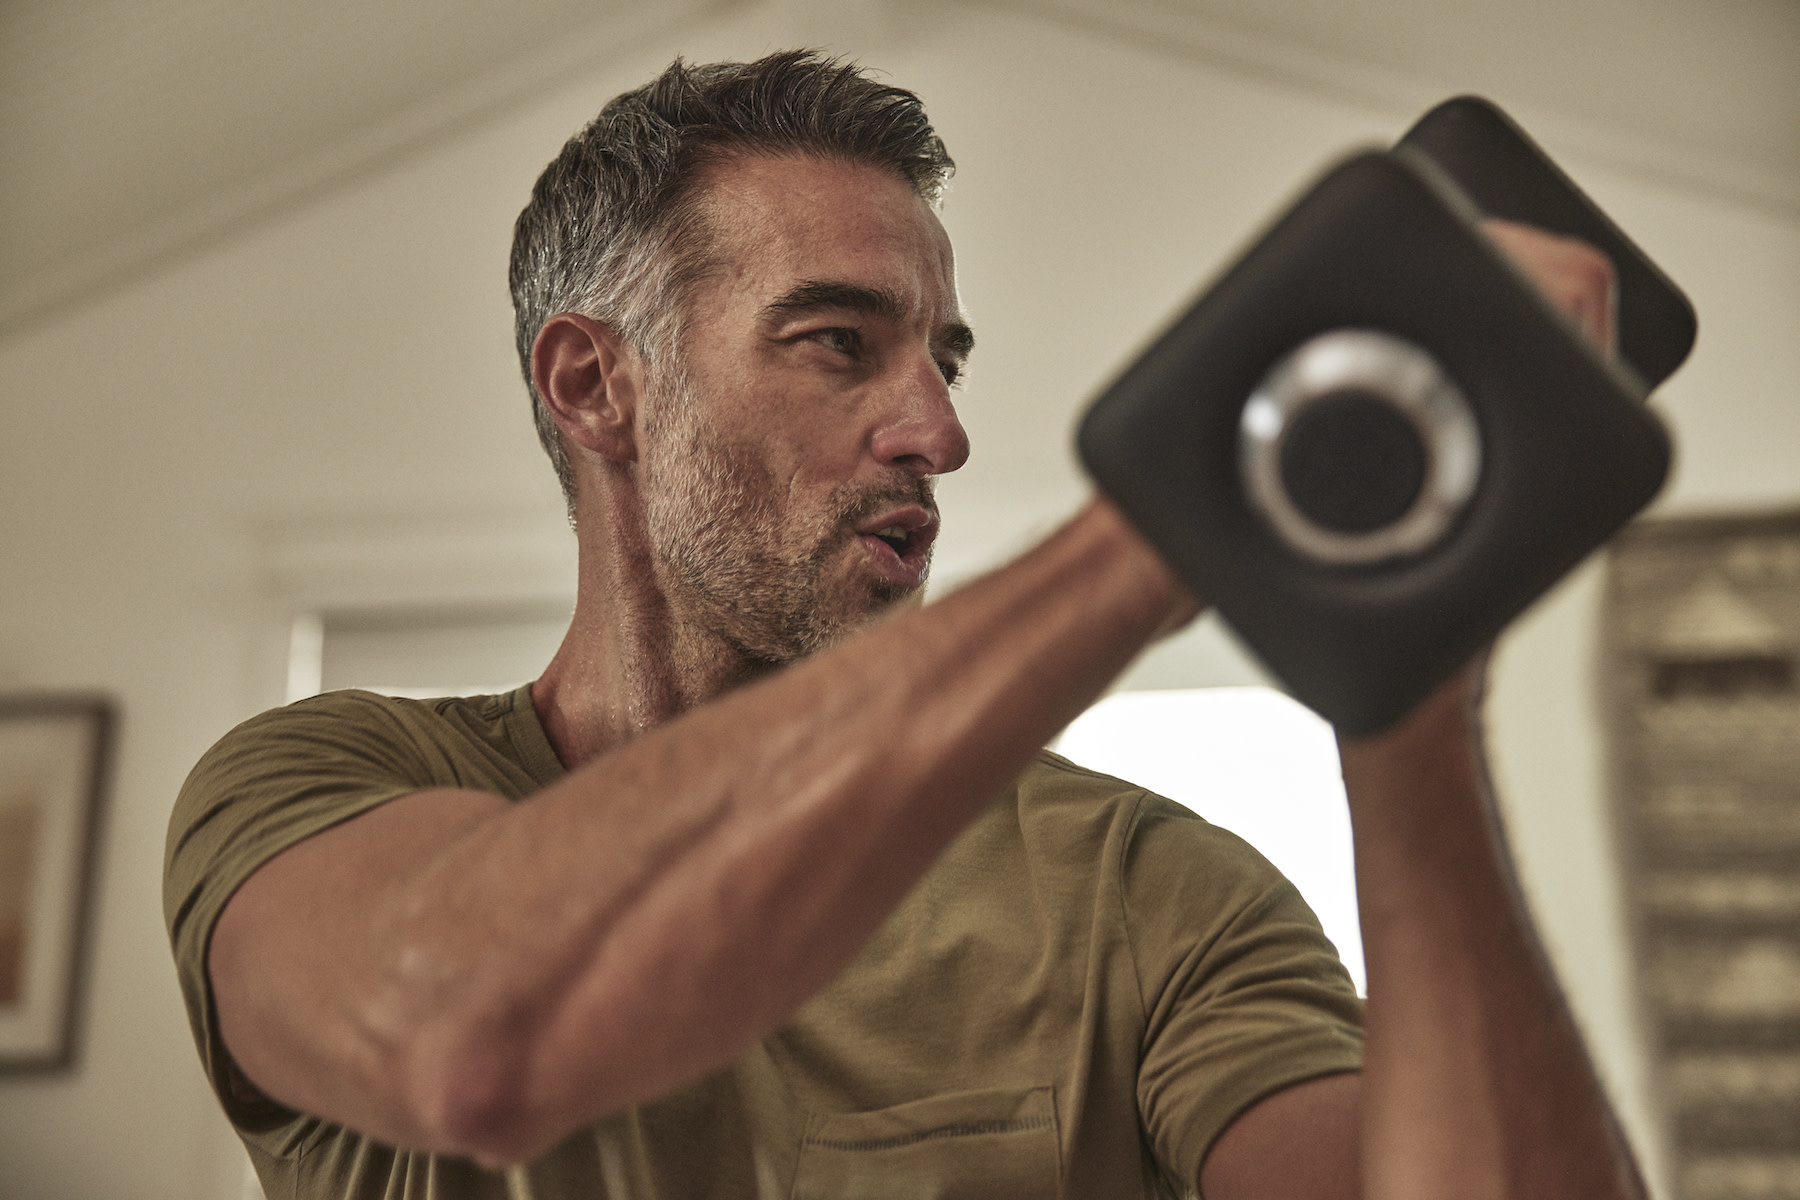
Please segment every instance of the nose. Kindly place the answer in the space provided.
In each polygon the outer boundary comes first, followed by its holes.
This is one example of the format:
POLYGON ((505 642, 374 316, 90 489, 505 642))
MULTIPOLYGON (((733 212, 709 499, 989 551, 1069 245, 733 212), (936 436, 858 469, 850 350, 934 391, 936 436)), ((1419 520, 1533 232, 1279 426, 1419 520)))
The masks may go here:
POLYGON ((967 461, 970 449, 968 437, 957 415, 949 387, 935 362, 927 360, 898 381, 889 405, 871 439, 870 451, 881 463, 898 466, 922 476, 954 472, 967 461))

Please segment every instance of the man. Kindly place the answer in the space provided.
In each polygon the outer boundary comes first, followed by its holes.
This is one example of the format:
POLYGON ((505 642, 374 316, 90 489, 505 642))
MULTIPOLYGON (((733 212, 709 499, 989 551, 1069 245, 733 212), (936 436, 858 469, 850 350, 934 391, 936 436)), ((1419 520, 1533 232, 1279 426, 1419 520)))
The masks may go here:
MULTIPOLYGON (((1518 906, 1487 816, 1470 672, 1383 737, 1342 748, 1355 824, 1370 992, 1366 1059, 1349 983, 1297 894, 1241 843, 1162 802, 1038 752, 1151 639, 1193 617, 1197 604, 1103 499, 1018 561, 925 609, 915 605, 938 521, 930 481, 967 457, 950 390, 971 346, 935 201, 951 165, 913 96, 800 53, 742 65, 683 67, 613 102, 543 174, 516 231, 513 273, 521 352, 544 441, 563 481, 581 550, 577 607, 563 647, 538 681, 510 695, 427 705, 342 693, 262 716, 233 732, 196 767, 172 820, 164 905, 208 1074, 272 1196, 1140 1196, 1202 1190, 1209 1197, 1640 1195, 1581 1047, 1518 906)), ((1502 226, 1495 234, 1596 337, 1609 338, 1606 267, 1585 249, 1502 226)))

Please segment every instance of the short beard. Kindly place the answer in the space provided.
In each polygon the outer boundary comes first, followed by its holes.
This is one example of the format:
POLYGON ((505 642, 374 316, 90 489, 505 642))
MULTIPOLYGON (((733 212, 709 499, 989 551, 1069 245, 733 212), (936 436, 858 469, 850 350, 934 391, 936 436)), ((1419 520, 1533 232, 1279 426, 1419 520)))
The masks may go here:
POLYGON ((646 526, 656 571, 676 621, 721 639, 755 672, 779 667, 816 652, 866 624, 874 615, 917 594, 920 589, 876 579, 833 581, 826 577, 861 523, 892 508, 914 505, 935 510, 932 479, 898 470, 886 484, 844 484, 835 489, 796 540, 791 536, 793 517, 776 502, 782 489, 763 463, 706 420, 706 407, 679 364, 665 358, 647 412, 646 440, 661 449, 641 463, 646 526), (803 553, 782 557, 784 544, 808 547, 803 553))

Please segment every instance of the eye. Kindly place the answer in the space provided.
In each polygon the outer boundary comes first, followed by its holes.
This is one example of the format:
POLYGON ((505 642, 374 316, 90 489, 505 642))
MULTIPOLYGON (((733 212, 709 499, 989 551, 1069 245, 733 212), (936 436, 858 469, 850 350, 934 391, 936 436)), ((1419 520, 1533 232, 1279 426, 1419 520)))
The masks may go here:
POLYGON ((936 363, 947 385, 954 387, 958 385, 963 372, 962 364, 953 360, 941 359, 936 363))
POLYGON ((831 327, 812 331, 806 336, 836 353, 854 357, 861 352, 861 338, 856 330, 842 327, 831 327))

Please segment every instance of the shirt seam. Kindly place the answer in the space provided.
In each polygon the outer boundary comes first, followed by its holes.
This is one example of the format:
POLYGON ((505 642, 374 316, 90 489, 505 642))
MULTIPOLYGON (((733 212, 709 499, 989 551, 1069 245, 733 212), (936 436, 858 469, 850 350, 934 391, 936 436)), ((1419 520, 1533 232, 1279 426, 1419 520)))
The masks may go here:
MULTIPOLYGON (((1149 794, 1146 789, 1139 789, 1133 801, 1130 815, 1119 850, 1112 881, 1127 954, 1131 964, 1133 987, 1139 1006, 1140 1028, 1147 1033, 1149 1021, 1149 1007, 1146 999, 1141 965, 1134 941, 1132 920, 1125 887, 1126 861, 1134 842, 1149 794)), ((1143 1051, 1143 1038, 1140 1033, 1139 1042, 1140 1065, 1143 1051)))
POLYGON ((1047 1115, 1001 1120, 960 1122, 925 1130, 886 1137, 863 1139, 835 1139, 816 1134, 806 1135, 802 1143, 804 1147, 843 1151, 874 1151, 899 1148, 937 1139, 993 1135, 1032 1131, 1053 1127, 1056 1119, 1047 1115))

